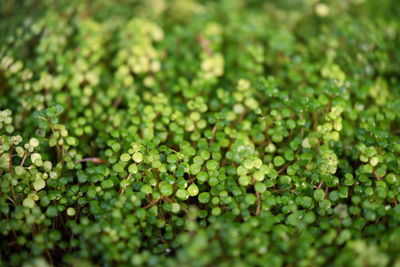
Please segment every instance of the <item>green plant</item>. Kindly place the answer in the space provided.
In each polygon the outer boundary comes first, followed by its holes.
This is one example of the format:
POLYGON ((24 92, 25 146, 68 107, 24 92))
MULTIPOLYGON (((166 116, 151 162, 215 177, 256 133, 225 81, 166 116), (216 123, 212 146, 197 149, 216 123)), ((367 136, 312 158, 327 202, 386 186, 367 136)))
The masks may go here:
POLYGON ((291 266, 398 266, 400 246, 400 92, 399 69, 400 62, 399 7, 396 1, 275 1, 264 3, 250 0, 208 1, 179 0, 119 1, 117 6, 113 1, 9 1, 0 11, 6 20, 0 22, 0 29, 9 29, 0 38, 0 224, 0 266, 90 266, 94 265, 111 266, 291 266))

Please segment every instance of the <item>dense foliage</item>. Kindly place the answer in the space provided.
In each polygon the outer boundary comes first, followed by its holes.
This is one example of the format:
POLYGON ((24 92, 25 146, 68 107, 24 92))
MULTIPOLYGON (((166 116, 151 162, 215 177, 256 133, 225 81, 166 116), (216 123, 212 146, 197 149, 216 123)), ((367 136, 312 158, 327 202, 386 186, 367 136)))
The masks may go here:
POLYGON ((320 1, 316 0, 276 1, 237 0, 211 1, 176 0, 124 1, 21 1, 5 0, 0 9, 0 107, 0 266, 93 266, 344 266, 400 266, 400 83, 400 6, 398 1, 379 0, 320 1))

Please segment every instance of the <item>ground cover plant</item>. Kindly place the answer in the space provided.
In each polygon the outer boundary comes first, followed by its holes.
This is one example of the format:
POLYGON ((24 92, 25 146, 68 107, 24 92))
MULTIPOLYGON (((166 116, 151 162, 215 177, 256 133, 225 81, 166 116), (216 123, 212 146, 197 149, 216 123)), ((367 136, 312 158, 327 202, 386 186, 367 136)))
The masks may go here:
POLYGON ((398 1, 379 0, 320 1, 316 0, 272 1, 240 0, 207 1, 179 0, 70 1, 32 0, 20 1, 2 0, 0 11, 0 266, 315 266, 400 266, 400 45, 400 6, 398 1))

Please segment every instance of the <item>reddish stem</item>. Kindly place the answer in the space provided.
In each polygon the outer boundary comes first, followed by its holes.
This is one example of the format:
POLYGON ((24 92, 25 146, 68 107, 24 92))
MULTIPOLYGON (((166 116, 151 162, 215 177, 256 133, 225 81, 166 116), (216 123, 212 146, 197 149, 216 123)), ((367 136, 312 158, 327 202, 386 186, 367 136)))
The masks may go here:
POLYGON ((259 192, 256 192, 257 202, 257 206, 255 214, 257 216, 259 216, 261 208, 261 203, 260 196, 259 192))
POLYGON ((159 200, 159 199, 155 200, 154 200, 150 202, 150 203, 143 207, 145 209, 147 209, 151 207, 156 204, 159 200))
POLYGON ((76 163, 87 162, 91 162, 99 164, 104 164, 108 162, 106 161, 96 157, 92 157, 94 158, 86 158, 79 160, 75 161, 76 163))
POLYGON ((287 164, 286 164, 280 168, 277 173, 279 174, 277 175, 279 175, 286 170, 287 166, 287 164))
POLYGON ((381 180, 381 178, 375 170, 374 172, 373 172, 375 177, 377 180, 381 180))

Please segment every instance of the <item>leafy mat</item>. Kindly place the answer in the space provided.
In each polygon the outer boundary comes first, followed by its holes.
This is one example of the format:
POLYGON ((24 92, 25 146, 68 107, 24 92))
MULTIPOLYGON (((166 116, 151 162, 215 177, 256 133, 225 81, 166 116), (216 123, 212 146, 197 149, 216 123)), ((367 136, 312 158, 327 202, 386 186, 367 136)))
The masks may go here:
POLYGON ((235 0, 215 1, 171 0, 125 1, 32 1, 2 0, 5 4, 0 7, 0 48, 0 265, 5 266, 306 266, 400 266, 400 95, 400 6, 398 1, 375 0, 321 1, 316 0, 276 1, 235 0))

